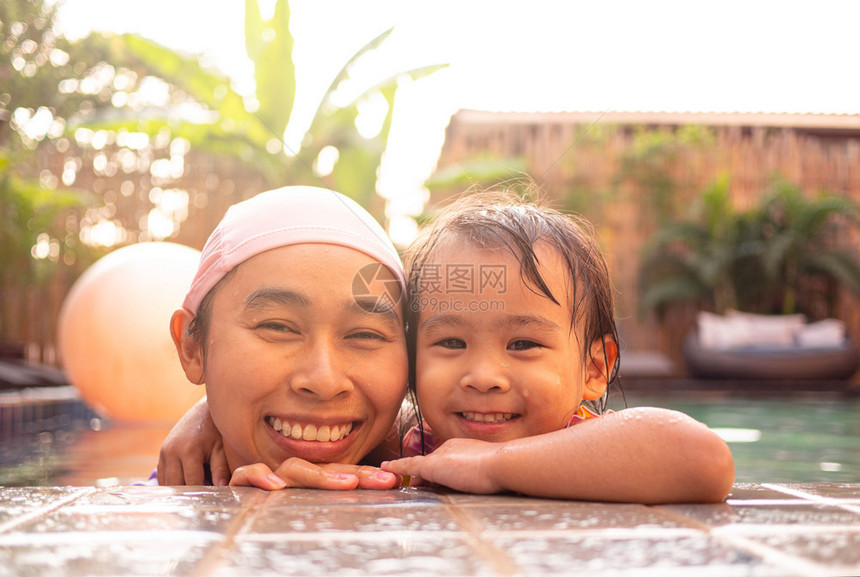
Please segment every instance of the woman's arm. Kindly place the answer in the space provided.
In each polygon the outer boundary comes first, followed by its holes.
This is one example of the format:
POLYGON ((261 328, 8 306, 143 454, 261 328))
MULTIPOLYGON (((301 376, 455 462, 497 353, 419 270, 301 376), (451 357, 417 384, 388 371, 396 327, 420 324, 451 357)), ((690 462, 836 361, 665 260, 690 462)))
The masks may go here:
POLYGON ((160 451, 157 471, 158 485, 204 485, 206 464, 208 464, 213 485, 218 486, 226 486, 230 479, 230 473, 220 433, 211 418, 205 397, 193 405, 173 427, 163 443, 160 451))
POLYGON ((734 466, 730 450, 724 441, 706 426, 679 412, 657 408, 633 408, 586 420, 569 428, 550 433, 499 443, 490 443, 469 439, 451 439, 429 455, 382 463, 383 470, 419 477, 423 480, 466 492, 491 493, 510 491, 534 496, 572 499, 645 503, 696 502, 719 502, 728 495, 734 480, 734 466))
MULTIPOLYGON (((237 468, 232 474, 228 466, 220 433, 211 418, 205 397, 192 407, 172 429, 161 448, 157 471, 158 485, 202 485, 205 481, 205 466, 209 464, 213 486, 227 486, 248 485, 270 490, 292 487, 300 487, 337 490, 360 488, 369 489, 390 489, 397 484, 397 476, 374 467, 348 464, 313 464, 298 458, 287 459, 274 471, 264 464, 260 463, 237 468)), ((384 443, 365 459, 366 464, 378 464, 384 458, 396 458, 398 454, 394 448, 398 438, 393 428, 384 443)))

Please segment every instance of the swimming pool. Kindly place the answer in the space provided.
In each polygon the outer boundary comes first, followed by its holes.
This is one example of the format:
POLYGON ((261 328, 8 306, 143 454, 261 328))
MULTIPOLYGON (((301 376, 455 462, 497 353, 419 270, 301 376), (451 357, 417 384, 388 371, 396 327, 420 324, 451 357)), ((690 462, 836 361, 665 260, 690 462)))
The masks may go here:
MULTIPOLYGON (((624 390, 628 406, 658 406, 680 410, 716 429, 729 442, 735 461, 737 482, 860 482, 860 395, 825 393, 744 395, 724 390, 680 391, 675 388, 658 395, 653 387, 645 391, 631 387, 624 390)), ((78 411, 80 418, 57 430, 3 439, 0 443, 0 485, 92 485, 99 479, 114 478, 121 483, 148 476, 157 461, 158 450, 169 429, 164 427, 119 426, 92 419, 87 411, 78 411)), ((610 400, 610 408, 617 410, 625 406, 617 392, 610 400)))
POLYGON ((860 482, 860 396, 830 393, 807 393, 776 396, 744 395, 722 391, 675 393, 665 396, 626 390, 627 406, 658 406, 680 410, 716 429, 729 444, 735 460, 737 482, 860 482))

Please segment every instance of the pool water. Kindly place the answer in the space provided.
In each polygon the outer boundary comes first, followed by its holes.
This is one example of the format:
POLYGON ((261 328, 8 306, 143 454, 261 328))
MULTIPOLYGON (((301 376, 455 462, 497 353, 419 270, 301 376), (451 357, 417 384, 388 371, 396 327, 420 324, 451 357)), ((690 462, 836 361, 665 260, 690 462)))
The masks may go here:
POLYGON ((810 393, 778 397, 745 396, 721 392, 680 394, 673 393, 671 397, 631 392, 626 393, 628 406, 658 406, 679 410, 714 428, 728 442, 735 460, 736 482, 820 482, 831 483, 860 481, 860 396, 828 393, 816 394, 810 393))
MULTIPOLYGON (((627 390, 625 394, 627 406, 658 406, 680 410, 714 428, 729 444, 735 460, 737 482, 860 482, 860 395, 830 393, 753 396, 724 391, 672 391, 662 395, 643 391, 627 390)), ((121 483, 146 478, 157 462, 159 448, 170 427, 162 426, 119 426, 95 419, 82 418, 59 429, 0 440, 0 485, 92 485, 101 480, 113 479, 121 483)), ((610 409, 619 410, 625 406, 619 395, 610 398, 610 409)))

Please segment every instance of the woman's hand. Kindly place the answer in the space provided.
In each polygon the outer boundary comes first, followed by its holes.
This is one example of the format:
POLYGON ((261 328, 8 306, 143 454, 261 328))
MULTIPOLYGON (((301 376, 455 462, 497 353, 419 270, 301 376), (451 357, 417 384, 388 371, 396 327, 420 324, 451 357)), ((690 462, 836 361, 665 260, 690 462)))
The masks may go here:
POLYGON ((252 486, 267 490, 276 490, 288 487, 335 490, 368 489, 390 489, 399 485, 399 478, 394 474, 375 467, 335 463, 323 464, 315 464, 296 457, 285 460, 274 472, 266 465, 258 463, 237 468, 229 482, 230 486, 252 486))
POLYGON ((499 449, 499 444, 472 439, 459 438, 448 440, 429 455, 404 458, 393 461, 386 461, 381 464, 382 469, 400 475, 410 475, 410 486, 422 483, 431 483, 445 486, 458 491, 482 494, 498 493, 504 490, 491 476, 488 464, 499 449))
POLYGON ((205 464, 209 465, 213 486, 226 486, 230 478, 230 473, 220 433, 211 418, 205 397, 193 406, 173 427, 162 445, 159 456, 157 475, 159 485, 203 485, 205 481, 205 464))

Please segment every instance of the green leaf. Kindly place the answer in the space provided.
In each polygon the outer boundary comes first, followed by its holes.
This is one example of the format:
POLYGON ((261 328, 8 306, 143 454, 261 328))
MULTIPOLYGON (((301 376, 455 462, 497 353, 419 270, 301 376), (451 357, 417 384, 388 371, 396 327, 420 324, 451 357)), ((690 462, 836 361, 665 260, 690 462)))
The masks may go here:
MULTIPOLYGON (((289 28, 290 10, 288 2, 279 0, 276 5, 273 19, 260 28, 260 44, 255 51, 254 62, 257 99, 259 103, 257 114, 270 132, 272 137, 282 140, 293 109, 296 91, 295 67, 292 58, 294 40, 289 28), (273 37, 268 40, 263 37, 268 33, 273 37)), ((251 33, 246 26, 246 35, 251 33)))

